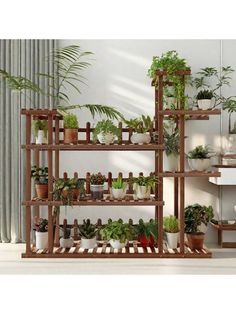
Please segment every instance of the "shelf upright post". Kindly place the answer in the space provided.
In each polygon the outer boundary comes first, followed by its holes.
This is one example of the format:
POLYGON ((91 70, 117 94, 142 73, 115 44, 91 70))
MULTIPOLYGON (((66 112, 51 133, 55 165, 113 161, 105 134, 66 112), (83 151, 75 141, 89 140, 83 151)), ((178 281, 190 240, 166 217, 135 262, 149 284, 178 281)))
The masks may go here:
MULTIPOLYGON (((27 112, 26 116, 26 167, 26 186, 25 195, 26 201, 30 201, 31 199, 31 151, 29 147, 27 147, 27 145, 30 145, 31 139, 31 117, 30 112, 27 112)), ((31 252, 31 206, 27 204, 26 209, 26 255, 30 254, 31 252)))
MULTIPOLYGON (((40 151, 37 149, 35 149, 34 152, 34 166, 35 164, 37 168, 40 167, 40 151)), ((36 206, 35 207, 35 215, 38 219, 40 216, 40 206, 38 205, 36 206)))
MULTIPOLYGON (((51 149, 49 149, 48 152, 48 200, 52 202, 52 193, 51 193, 53 189, 53 170, 52 153, 53 153, 51 149)), ((50 204, 48 207, 48 252, 51 253, 53 252, 53 222, 52 211, 52 207, 50 204)), ((48 142, 49 146, 53 144, 53 116, 51 111, 48 116, 48 142)))
MULTIPOLYGON (((155 123, 155 131, 157 135, 158 133, 158 137, 159 138, 158 120, 159 119, 158 110, 158 89, 156 85, 155 86, 155 115, 154 119, 155 123)), ((154 152, 155 156, 154 155, 155 161, 155 175, 158 175, 158 167, 159 151, 155 150, 154 152)), ((155 206, 155 221, 158 222, 158 206, 155 206)), ((158 185, 156 185, 155 188, 155 198, 158 199, 158 185)), ((157 138, 158 145, 159 143, 159 139, 158 139, 157 138)))
MULTIPOLYGON (((158 105, 156 109, 157 109, 158 124, 158 143, 159 145, 163 145, 164 141, 163 130, 163 122, 164 118, 163 115, 158 113, 158 111, 162 111, 163 109, 163 74, 158 75, 158 105)), ((158 208, 158 246, 159 254, 162 255, 163 253, 163 205, 159 205, 158 208)), ((159 158, 158 156, 158 161, 156 165, 158 168, 154 170, 156 171, 158 176, 159 173, 163 173, 163 150, 159 150, 158 152, 159 158)), ((159 177, 158 192, 158 200, 162 202, 163 202, 163 176, 159 177)))
MULTIPOLYGON (((60 229, 59 231, 60 215, 60 208, 61 207, 57 206, 55 208, 56 219, 55 220, 56 224, 55 233, 55 245, 58 246, 59 246, 59 235, 60 229)), ((55 118, 55 144, 58 145, 60 144, 60 120, 58 115, 56 115, 55 118)), ((55 149, 55 178, 58 179, 59 177, 59 164, 60 152, 58 148, 56 151, 55 149)))

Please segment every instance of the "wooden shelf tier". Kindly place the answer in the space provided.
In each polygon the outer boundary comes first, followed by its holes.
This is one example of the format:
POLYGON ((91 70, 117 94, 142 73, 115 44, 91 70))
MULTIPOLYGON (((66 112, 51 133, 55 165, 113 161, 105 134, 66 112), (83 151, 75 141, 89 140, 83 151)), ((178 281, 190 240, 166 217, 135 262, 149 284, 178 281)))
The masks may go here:
POLYGON ((221 175, 221 173, 217 171, 207 171, 203 172, 199 171, 188 171, 184 172, 167 172, 159 173, 158 176, 161 177, 220 177, 221 175))
POLYGON ((220 109, 216 109, 202 110, 203 109, 191 110, 178 109, 172 110, 167 109, 163 110, 160 110, 159 113, 161 115, 183 115, 198 116, 202 116, 215 115, 219 115, 221 114, 221 110, 220 109))
POLYGON ((158 247, 149 247, 145 248, 141 247, 140 243, 136 241, 130 241, 126 247, 120 250, 112 248, 109 243, 105 242, 99 241, 97 248, 91 249, 86 249, 80 248, 80 241, 75 241, 74 245, 71 249, 66 249, 59 247, 53 247, 52 253, 49 253, 47 249, 43 250, 37 250, 33 245, 30 253, 23 253, 22 256, 24 258, 210 258, 213 254, 205 247, 201 250, 191 250, 185 243, 184 253, 180 253, 180 249, 169 249, 165 242, 163 242, 163 250, 159 253, 158 247))

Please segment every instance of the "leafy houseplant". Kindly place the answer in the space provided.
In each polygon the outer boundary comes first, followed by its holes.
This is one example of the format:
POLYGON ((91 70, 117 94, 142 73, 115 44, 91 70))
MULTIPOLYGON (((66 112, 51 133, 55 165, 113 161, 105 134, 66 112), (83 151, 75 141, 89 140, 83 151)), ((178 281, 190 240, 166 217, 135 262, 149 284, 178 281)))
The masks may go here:
POLYGON ((179 130, 176 123, 175 123, 171 120, 170 119, 169 123, 165 123, 164 126, 164 141, 166 158, 167 162, 168 162, 166 171, 170 171, 173 172, 178 171, 179 167, 179 153, 180 137, 179 130))
POLYGON ((95 141, 95 143, 98 139, 101 144, 106 144, 108 145, 114 142, 115 138, 115 137, 120 138, 121 134, 121 130, 117 127, 115 126, 111 120, 103 120, 98 122, 93 132, 93 141, 95 141))
POLYGON ((36 139, 36 144, 42 144, 47 142, 47 138, 48 124, 47 120, 41 120, 37 119, 39 120, 33 120, 32 126, 34 135, 36 139))
POLYGON ((54 200, 61 201, 66 205, 71 205, 73 201, 75 201, 79 199, 81 194, 84 194, 84 181, 76 178, 71 178, 73 179, 58 179, 54 181, 54 188, 52 193, 54 197, 54 200))
POLYGON ((211 163, 209 153, 209 148, 210 147, 201 145, 196 147, 191 151, 189 152, 187 156, 189 165, 192 170, 202 171, 206 171, 210 167, 211 163))
POLYGON ((117 180, 113 180, 112 183, 112 196, 116 199, 120 199, 124 198, 125 194, 126 194, 126 190, 127 184, 121 179, 123 178, 119 176, 117 180))
POLYGON ((42 167, 32 166, 31 171, 31 176, 34 180, 35 182, 35 186, 37 197, 41 199, 45 199, 48 198, 48 167, 42 167))
POLYGON ((158 182, 158 177, 154 175, 153 176, 149 176, 145 177, 146 176, 141 176, 134 178, 133 177, 134 189, 138 198, 141 199, 148 199, 150 198, 151 190, 152 188, 154 191, 155 186, 158 182))
POLYGON ((71 113, 63 117, 64 125, 64 143, 69 144, 78 144, 78 127, 79 127, 77 118, 78 117, 74 114, 71 113))
POLYGON ((140 218, 139 223, 137 226, 137 231, 138 239, 141 244, 142 247, 154 246, 155 242, 157 241, 158 235, 157 229, 158 229, 156 222, 152 219, 148 222, 144 222, 142 218, 141 220, 140 218))
POLYGON ((196 97, 199 109, 207 110, 208 109, 211 107, 212 100, 214 96, 213 92, 210 90, 202 90, 200 91, 199 91, 196 97))
POLYGON ((104 188, 104 184, 106 180, 106 177, 99 172, 100 173, 95 174, 92 174, 90 179, 91 187, 91 197, 94 199, 101 199, 103 198, 104 188))
POLYGON ((135 232, 134 231, 134 227, 131 225, 127 223, 123 223, 122 221, 112 221, 114 222, 110 222, 104 226, 100 229, 100 233, 103 240, 106 240, 110 242, 111 246, 115 249, 120 249, 124 247, 129 240, 133 240, 135 232))
POLYGON ((150 143, 151 139, 150 134, 148 133, 152 127, 153 123, 153 120, 151 120, 150 116, 146 116, 142 115, 141 117, 133 119, 127 120, 125 120, 126 125, 133 130, 134 133, 132 134, 131 138, 131 142, 134 144, 139 144, 150 143))
POLYGON ((46 219, 35 217, 34 222, 34 227, 36 238, 36 249, 44 249, 48 248, 48 220, 46 219))
POLYGON ((164 217, 164 221, 163 222, 165 233, 166 233, 168 246, 172 249, 173 249, 177 248, 179 233, 179 221, 175 216, 171 215, 170 216, 164 217))
POLYGON ((193 205, 189 205, 189 206, 185 208, 184 218, 185 222, 185 232, 187 235, 188 242, 191 249, 202 249, 203 247, 204 237, 205 231, 206 233, 206 228, 210 220, 214 217, 213 210, 212 206, 203 206, 199 204, 195 204, 193 205))
POLYGON ((83 224, 80 226, 79 227, 79 234, 81 238, 81 242, 80 246, 85 249, 91 249, 96 247, 97 245, 96 241, 96 237, 98 230, 97 225, 95 224, 91 224, 90 220, 88 218, 87 220, 83 220, 83 224))

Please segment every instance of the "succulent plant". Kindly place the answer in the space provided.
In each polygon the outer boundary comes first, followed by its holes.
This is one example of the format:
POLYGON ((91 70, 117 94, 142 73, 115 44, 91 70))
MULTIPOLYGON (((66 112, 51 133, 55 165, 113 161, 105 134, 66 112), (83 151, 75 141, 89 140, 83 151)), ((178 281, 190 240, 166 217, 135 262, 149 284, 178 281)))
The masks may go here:
POLYGON ((197 100, 210 99, 212 99, 214 96, 212 91, 208 90, 200 90, 202 91, 198 92, 197 97, 196 95, 197 100))
POLYGON ((99 172, 96 174, 92 174, 90 180, 91 184, 94 185, 103 185, 106 180, 106 177, 99 172))
POLYGON ((96 224, 91 224, 90 219, 86 219, 88 220, 83 220, 83 224, 79 226, 79 235, 82 237, 80 238, 90 239, 94 238, 96 236, 98 229, 96 224))
POLYGON ((31 171, 31 176, 35 181, 36 183, 43 184, 48 184, 48 167, 38 167, 35 165, 36 166, 32 166, 31 171))
POLYGON ((112 183, 112 188, 117 189, 122 189, 124 190, 126 186, 126 183, 121 179, 123 178, 119 176, 117 179, 118 180, 113 180, 112 183))
POLYGON ((141 117, 133 119, 127 120, 125 120, 126 125, 130 128, 134 130, 134 132, 138 133, 142 133, 143 134, 149 131, 151 128, 153 124, 153 122, 150 116, 146 116, 142 115, 141 117))

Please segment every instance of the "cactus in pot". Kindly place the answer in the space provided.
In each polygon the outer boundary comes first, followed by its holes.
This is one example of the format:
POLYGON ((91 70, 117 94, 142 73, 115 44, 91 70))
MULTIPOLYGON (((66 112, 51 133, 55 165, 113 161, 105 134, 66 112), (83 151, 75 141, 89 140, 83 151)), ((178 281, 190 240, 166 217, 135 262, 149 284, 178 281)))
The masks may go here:
POLYGON ((123 181, 122 177, 119 176, 117 180, 113 180, 112 182, 112 186, 111 190, 112 192, 112 196, 116 199, 123 199, 126 193, 127 183, 123 181))

